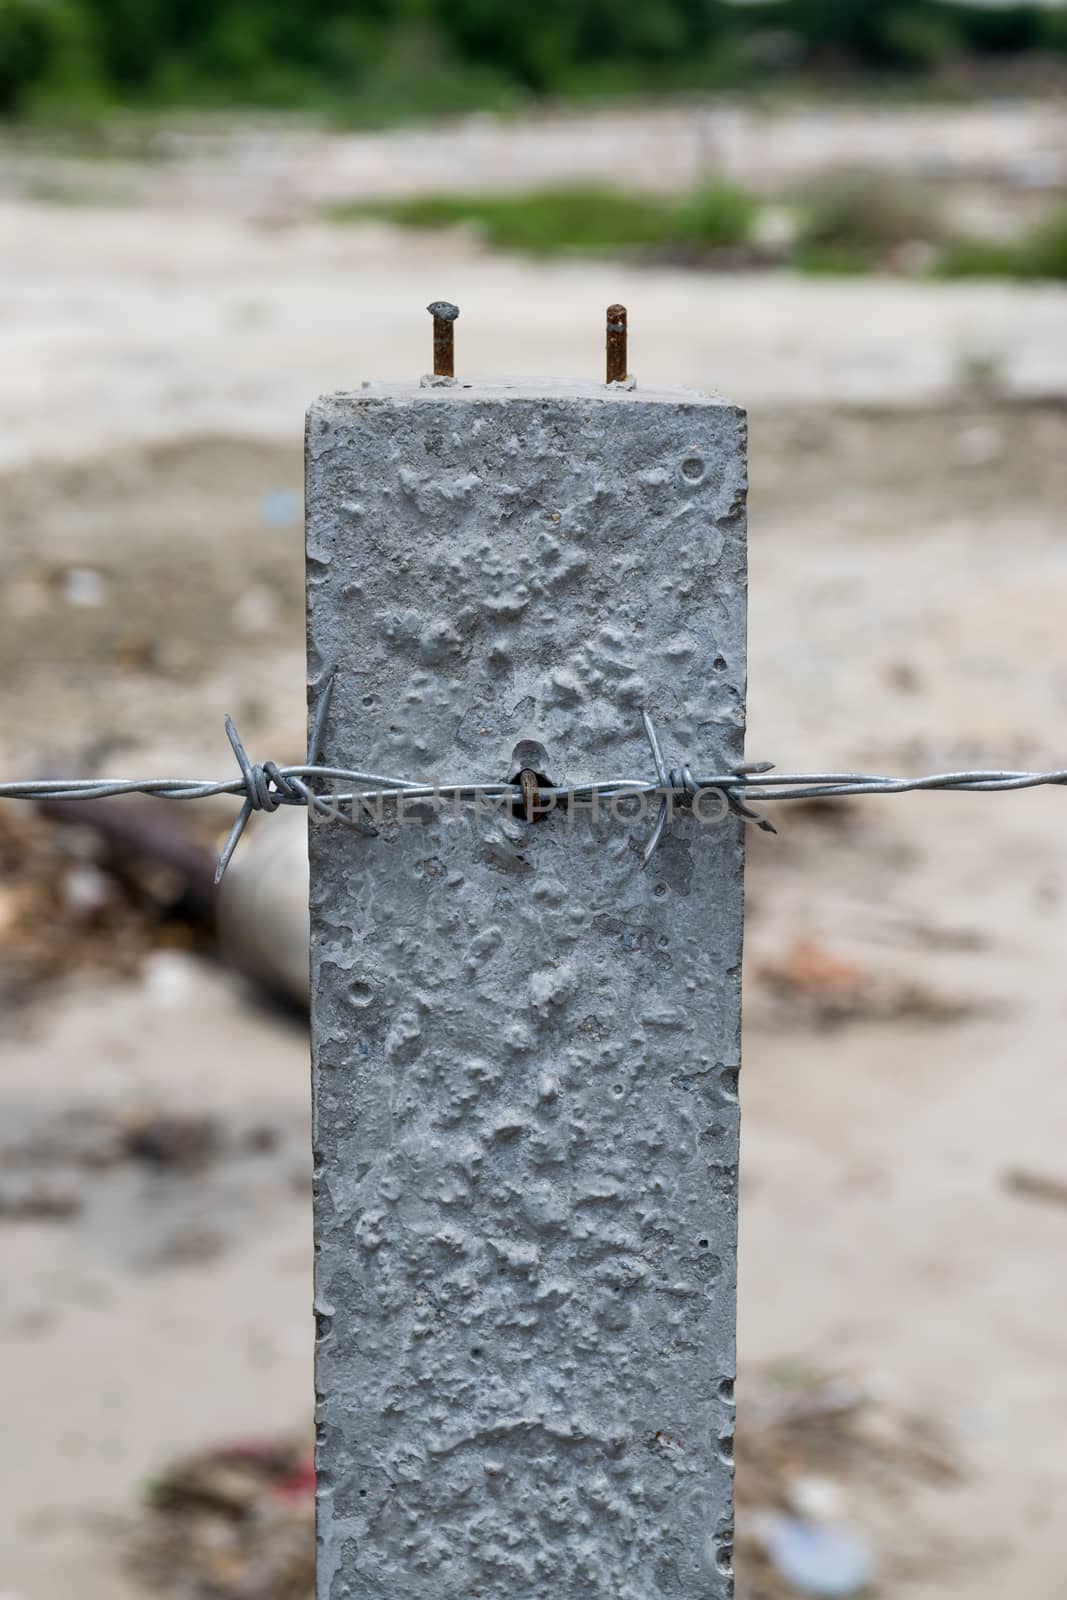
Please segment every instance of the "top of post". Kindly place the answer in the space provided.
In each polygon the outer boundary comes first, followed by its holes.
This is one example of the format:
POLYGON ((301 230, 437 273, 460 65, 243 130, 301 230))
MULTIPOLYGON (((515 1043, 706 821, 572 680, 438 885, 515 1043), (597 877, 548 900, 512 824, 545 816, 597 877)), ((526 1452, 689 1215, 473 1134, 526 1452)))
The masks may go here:
POLYGON ((311 456, 328 449, 332 431, 372 415, 378 407, 491 406, 498 411, 501 407, 537 404, 579 412, 582 424, 605 415, 604 406, 671 408, 680 413, 714 411, 735 417, 743 427, 744 411, 719 394, 686 387, 643 387, 628 369, 628 308, 615 302, 606 309, 604 381, 523 376, 490 378, 456 377, 454 330, 460 311, 451 301, 435 300, 426 307, 433 321, 433 373, 408 381, 365 381, 360 388, 326 395, 314 402, 308 412, 307 446, 311 456))
POLYGON ((337 391, 320 397, 311 407, 311 415, 350 414, 370 405, 406 403, 435 406, 462 403, 526 401, 576 401, 592 405, 629 406, 645 404, 668 405, 738 411, 742 409, 720 394, 686 387, 609 384, 588 380, 533 376, 512 376, 453 382, 440 386, 423 384, 419 380, 367 381, 358 389, 337 391))
POLYGON ((459 307, 448 300, 434 300, 426 308, 433 321, 433 371, 414 382, 364 382, 358 391, 342 391, 320 398, 309 410, 309 421, 329 424, 329 418, 355 413, 376 403, 399 404, 421 401, 439 405, 458 400, 470 402, 546 401, 557 403, 571 401, 581 404, 668 404, 677 407, 726 408, 740 415, 740 409, 719 395, 687 388, 641 388, 628 368, 629 317, 626 306, 615 302, 606 307, 604 381, 520 377, 476 379, 456 375, 454 326, 461 313, 459 307))

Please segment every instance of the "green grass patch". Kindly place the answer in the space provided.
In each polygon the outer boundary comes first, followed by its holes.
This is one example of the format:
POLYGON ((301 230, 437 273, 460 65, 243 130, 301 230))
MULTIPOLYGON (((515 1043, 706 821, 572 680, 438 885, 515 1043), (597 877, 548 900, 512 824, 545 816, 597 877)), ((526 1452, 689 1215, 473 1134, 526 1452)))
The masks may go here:
POLYGON ((1030 280, 1067 280, 1067 207, 1062 207, 1052 216, 1031 230, 1018 242, 994 242, 975 240, 954 240, 945 248, 938 265, 939 275, 947 277, 995 277, 1030 280))
POLYGON ((377 219, 415 229, 473 228, 494 249, 530 256, 632 256, 693 266, 723 264, 779 265, 806 272, 842 275, 878 272, 914 277, 992 277, 1067 280, 1067 207, 1011 244, 954 236, 947 228, 930 193, 880 179, 838 181, 795 202, 795 235, 776 246, 759 242, 758 223, 762 201, 723 181, 706 184, 682 196, 661 196, 592 184, 560 187, 518 194, 446 194, 373 202, 336 203, 324 208, 327 219, 342 223, 377 219))
POLYGON ((1012 242, 955 234, 945 224, 932 193, 913 186, 870 177, 841 181, 808 196, 801 206, 798 232, 788 263, 804 271, 828 273, 896 272, 916 276, 1067 280, 1067 208, 1062 208, 1012 242))
POLYGON ((940 244, 944 231, 928 198, 914 188, 882 178, 864 176, 833 181, 808 194, 800 204, 797 235, 791 251, 791 264, 808 272, 848 274, 891 268, 898 263, 902 252, 913 246, 935 247, 940 244))
POLYGON ((748 242, 757 206, 747 194, 731 185, 720 183, 703 187, 679 199, 597 186, 556 187, 517 195, 440 195, 393 201, 332 205, 326 213, 334 222, 377 218, 411 228, 438 229, 462 226, 474 227, 493 248, 538 256, 713 250, 742 247, 748 242))

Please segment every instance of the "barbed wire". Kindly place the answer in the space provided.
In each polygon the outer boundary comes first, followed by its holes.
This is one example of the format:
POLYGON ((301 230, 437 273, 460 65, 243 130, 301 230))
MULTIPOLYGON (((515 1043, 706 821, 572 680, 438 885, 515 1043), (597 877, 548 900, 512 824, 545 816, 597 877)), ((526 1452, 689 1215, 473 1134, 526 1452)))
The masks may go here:
POLYGON ((918 791, 997 792, 1067 784, 1067 769, 1040 772, 1000 769, 947 772, 908 778, 850 772, 779 773, 770 762, 743 763, 710 775, 695 775, 688 765, 668 768, 654 727, 646 711, 641 714, 655 769, 655 779, 610 778, 563 786, 544 782, 447 780, 428 784, 372 772, 322 764, 319 759, 335 678, 330 672, 318 698, 303 764, 252 763, 231 719, 225 718, 225 729, 239 767, 239 776, 221 780, 189 778, 43 778, 0 783, 0 799, 66 803, 135 794, 173 800, 208 799, 226 795, 243 796, 243 803, 218 859, 214 882, 220 882, 253 812, 271 813, 284 806, 302 806, 332 820, 342 820, 366 836, 377 834, 369 808, 402 796, 404 801, 507 802, 532 821, 556 807, 657 796, 661 803, 641 860, 646 868, 663 839, 674 806, 693 809, 703 795, 717 795, 730 813, 772 834, 778 830, 755 806, 780 801, 828 800, 864 795, 887 795, 918 791), (325 794, 310 785, 321 782, 345 786, 325 794))

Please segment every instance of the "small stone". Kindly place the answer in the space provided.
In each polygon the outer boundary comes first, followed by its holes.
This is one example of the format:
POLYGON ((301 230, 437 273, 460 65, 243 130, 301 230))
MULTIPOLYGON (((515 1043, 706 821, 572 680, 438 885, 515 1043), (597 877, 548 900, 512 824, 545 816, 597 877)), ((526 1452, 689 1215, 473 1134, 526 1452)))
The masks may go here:
POLYGON ((778 1573, 798 1594, 819 1597, 823 1600, 846 1600, 861 1593, 874 1578, 874 1557, 867 1540, 857 1530, 841 1524, 821 1523, 776 1514, 764 1517, 758 1530, 761 1541, 778 1573))
POLYGON ((957 435, 953 445, 953 452, 956 462, 962 467, 974 469, 990 465, 1000 458, 1004 449, 1004 437, 1001 429, 989 424, 977 424, 963 430, 957 435))
POLYGON ((60 593, 67 604, 80 607, 99 607, 106 598, 108 584, 104 576, 98 570, 87 568, 73 568, 64 573, 60 581, 60 593))
POLYGON ((286 527, 294 524, 298 521, 300 513, 300 498, 294 490, 277 488, 270 491, 263 496, 260 502, 259 509, 261 520, 269 526, 278 527, 286 527))
POLYGON ((235 627, 243 634, 250 636, 264 634, 271 630, 279 616, 280 600, 277 592, 265 585, 254 585, 244 592, 233 605, 232 616, 235 627))
POLYGON ((106 874, 90 863, 81 863, 69 869, 62 880, 62 894, 65 907, 80 919, 88 921, 99 915, 113 904, 115 897, 114 884, 106 874))
POLYGON ((843 1498, 840 1485, 830 1479, 821 1476, 804 1474, 790 1479, 786 1488, 786 1494, 791 1509, 799 1519, 817 1522, 829 1522, 841 1516, 843 1498))

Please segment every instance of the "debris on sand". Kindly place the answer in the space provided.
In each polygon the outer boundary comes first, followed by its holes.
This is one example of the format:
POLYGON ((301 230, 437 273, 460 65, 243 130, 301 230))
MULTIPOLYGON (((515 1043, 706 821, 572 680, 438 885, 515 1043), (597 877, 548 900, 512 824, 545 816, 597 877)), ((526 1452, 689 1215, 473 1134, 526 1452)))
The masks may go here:
MULTIPOLYGON (((959 1482, 960 1473, 948 1449, 923 1417, 894 1417, 851 1384, 805 1379, 743 1403, 737 1432, 738 1600, 794 1600, 797 1595, 849 1596, 864 1593, 875 1568, 875 1540, 845 1513, 845 1501, 858 1486, 895 1505, 915 1480, 943 1485, 959 1482)), ((314 1471, 312 1457, 303 1440, 286 1438, 235 1443, 214 1448, 177 1462, 150 1487, 146 1519, 133 1535, 129 1559, 137 1578, 176 1600, 312 1600, 314 1589, 314 1471)))
POLYGON ((162 1593, 188 1600, 310 1600, 314 1592, 314 1471, 310 1453, 304 1440, 246 1441, 222 1446, 180 1461, 149 1487, 147 1521, 135 1534, 128 1560, 136 1577, 162 1593))
POLYGON ((221 1143, 220 1131, 215 1120, 208 1116, 151 1110, 134 1113, 121 1130, 122 1148, 129 1157, 159 1169, 190 1171, 201 1170, 220 1153, 221 1143))
POLYGON ((1002 1182, 1005 1189, 1019 1196, 1052 1205, 1067 1207, 1067 1179, 1053 1177, 1019 1168, 1013 1168, 1003 1172, 1002 1182))
POLYGON ((72 1223, 81 1217, 91 1229, 118 1196, 137 1197, 139 1225, 122 1229, 121 1248, 130 1265, 142 1271, 194 1266, 217 1258, 227 1246, 215 1200, 225 1194, 231 1221, 237 1191, 249 1205, 266 1178, 279 1194, 290 1192, 292 1182, 282 1130, 259 1119, 234 1126, 197 1110, 137 1102, 108 1108, 75 1105, 58 1113, 11 1114, 0 1138, 0 1226, 30 1223, 72 1223))
POLYGON ((795 1594, 820 1597, 824 1600, 848 1600, 866 1590, 874 1575, 874 1559, 870 1546, 862 1534, 848 1526, 816 1522, 779 1514, 768 1514, 761 1522, 759 1537, 774 1568, 795 1594))
POLYGON ((65 1221, 76 1215, 81 1208, 81 1196, 76 1185, 49 1177, 13 1178, 6 1176, 0 1184, 0 1221, 65 1221))
POLYGON ((63 826, 27 808, 6 807, 0 813, 0 1005, 7 1007, 27 1001, 44 986, 77 972, 91 971, 121 977, 133 976, 147 952, 160 946, 194 944, 197 930, 179 914, 183 886, 174 878, 133 857, 118 861, 87 828, 63 826))
MULTIPOLYGON (((5 1173, 67 1173, 101 1172, 132 1162, 155 1170, 188 1173, 201 1171, 225 1152, 227 1142, 217 1119, 203 1114, 138 1104, 125 1108, 73 1107, 56 1115, 36 1118, 22 1127, 9 1126, 0 1145, 0 1155, 5 1173)), ((246 1135, 241 1147, 255 1151, 264 1148, 260 1124, 255 1124, 256 1143, 246 1135)))
POLYGON ((853 798, 839 796, 832 798, 816 795, 804 800, 797 800, 790 803, 787 817, 794 828, 802 824, 811 824, 832 832, 852 829, 863 822, 864 812, 861 801, 853 798))
POLYGON ((943 992, 924 981, 871 969, 853 957, 835 950, 813 935, 798 935, 781 957, 760 962, 756 974, 770 1008, 770 1021, 791 1025, 827 1026, 857 1021, 951 1023, 973 1014, 977 1008, 973 1001, 943 992))
POLYGON ((916 1482, 948 1487, 962 1478, 952 1451, 926 1418, 898 1416, 851 1384, 807 1378, 777 1390, 767 1390, 741 1404, 736 1439, 736 1471, 738 1600, 791 1600, 798 1595, 838 1597, 866 1594, 877 1567, 876 1540, 860 1524, 855 1508, 858 1502, 898 1504, 916 1482))

